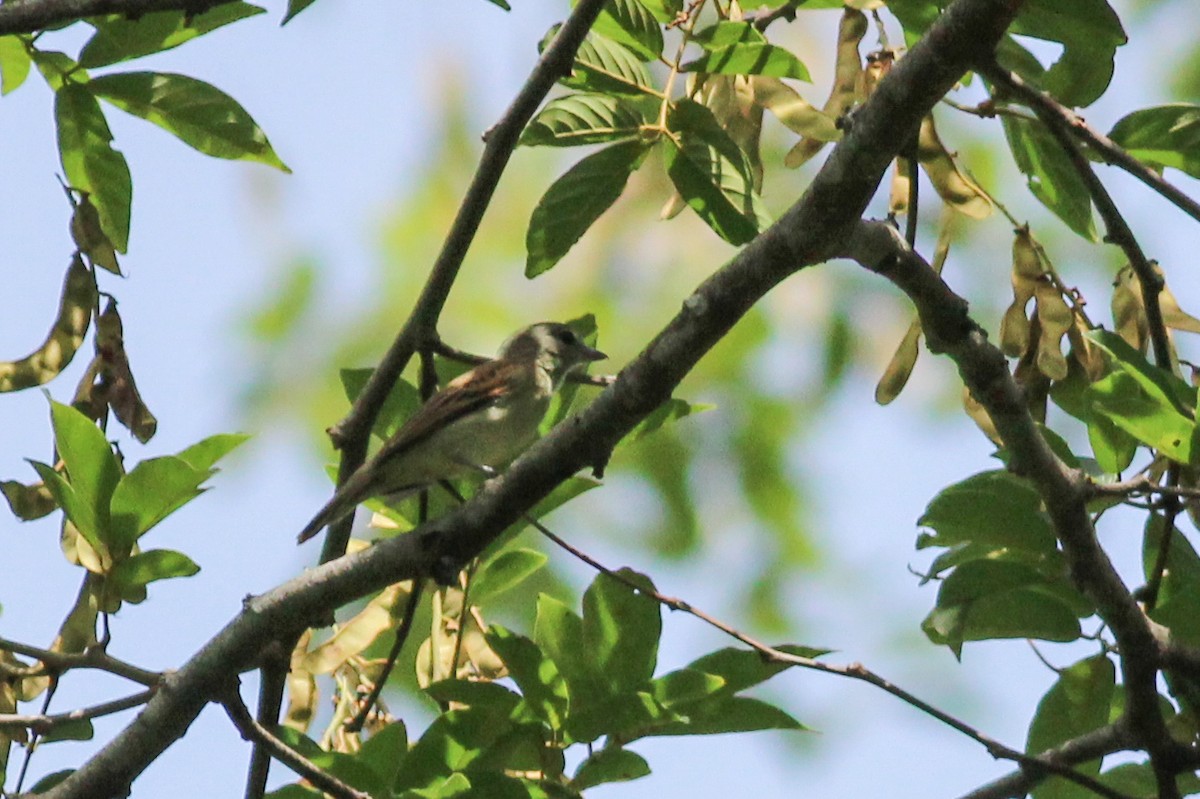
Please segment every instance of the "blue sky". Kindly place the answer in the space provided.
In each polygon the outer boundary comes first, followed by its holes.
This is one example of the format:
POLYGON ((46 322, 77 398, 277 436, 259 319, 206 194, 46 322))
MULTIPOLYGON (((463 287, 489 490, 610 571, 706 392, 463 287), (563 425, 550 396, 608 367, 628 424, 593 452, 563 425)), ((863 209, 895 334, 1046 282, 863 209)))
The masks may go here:
MULTIPOLYGON (((257 295, 273 290, 281 260, 309 251, 337 270, 327 312, 330 321, 373 283, 380 219, 430 149, 439 81, 427 64, 447 64, 462 72, 473 120, 481 131, 498 117, 533 63, 535 42, 564 12, 565 3, 518 0, 507 14, 481 0, 340 4, 324 0, 280 30, 280 8, 136 65, 200 77, 230 93, 254 115, 294 174, 205 158, 145 122, 110 112, 116 144, 130 160, 135 185, 132 237, 119 297, 141 390, 160 420, 159 435, 133 458, 173 452, 203 437, 243 425, 238 399, 256 362, 236 326, 257 295)), ((902 568, 914 559, 915 519, 939 487, 992 465, 987 444, 965 419, 936 417, 921 405, 935 393, 920 386, 951 378, 950 366, 925 355, 910 393, 888 409, 873 404, 871 375, 856 375, 823 433, 796 458, 818 459, 819 528, 829 530, 832 567, 797 584, 792 597, 810 622, 803 643, 836 647, 843 661, 860 661, 1015 747, 1023 745, 1026 721, 1051 678, 1022 643, 967 646, 964 669, 946 651, 910 646, 934 596, 902 568)), ((596 790, 598 796, 644 797, 778 794, 927 796, 957 794, 1005 772, 979 747, 869 686, 798 671, 775 680, 770 693, 785 709, 820 732, 654 741, 636 745, 655 771, 648 779, 596 790)), ((214 489, 164 526, 157 544, 186 550, 205 569, 198 577, 152 587, 152 602, 125 609, 114 621, 115 653, 152 669, 177 666, 238 610, 241 599, 291 577, 315 559, 315 550, 292 547, 294 532, 322 501, 329 487, 309 444, 266 432, 213 481, 214 489)), ((19 305, 0 317, 0 342, 40 341, 70 252, 65 204, 57 182, 51 95, 35 76, 0 104, 0 183, 8 197, 0 217, 0 281, 19 305)), ((0 636, 48 643, 79 579, 57 551, 55 521, 21 525, 0 514, 0 540, 20 565, 0 581, 0 636)), ((240 794, 248 751, 220 710, 212 709, 134 785, 133 796, 240 794)), ((45 399, 33 391, 4 397, 6 423, 0 427, 0 475, 28 476, 23 457, 48 458, 45 399)), ((1103 109, 1151 103, 1140 62, 1179 37, 1169 24, 1159 23, 1118 68, 1134 68, 1095 114, 1101 128, 1116 119, 1103 109)), ((727 642, 678 613, 667 618, 662 668, 674 667, 727 642)), ((724 614, 732 590, 673 567, 633 563, 654 573, 663 589, 724 614)), ((64 681, 52 709, 63 710, 132 689, 91 675, 64 681)), ((1183 221, 1141 192, 1129 211, 1139 232, 1165 232, 1183 221)), ((67 766, 83 757, 88 745, 57 744, 37 754, 33 776, 67 766)), ((1185 262, 1196 234, 1186 228, 1153 256, 1185 262)), ((629 563, 630 555, 610 540, 595 549, 609 563, 629 563)), ((96 724, 102 741, 131 718, 128 714, 96 724)), ((65 401, 78 371, 50 388, 65 401)), ((72 53, 82 39, 69 31, 55 39, 72 53)), ((591 577, 577 564, 563 564, 582 583, 591 577)), ((1069 653, 1050 649, 1057 663, 1070 663, 1069 653)), ((1186 309, 1191 287, 1175 284, 1186 309)), ((716 544, 736 555, 737 541, 716 544)), ((1005 200, 1024 193, 1012 185, 1005 200)))

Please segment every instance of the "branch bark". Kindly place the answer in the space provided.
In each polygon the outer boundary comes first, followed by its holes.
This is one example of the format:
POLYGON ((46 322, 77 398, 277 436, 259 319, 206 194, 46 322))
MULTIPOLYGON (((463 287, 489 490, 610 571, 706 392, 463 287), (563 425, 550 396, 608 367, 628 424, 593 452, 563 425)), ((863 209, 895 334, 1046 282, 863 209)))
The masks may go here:
POLYGON ((181 11, 198 14, 236 0, 25 0, 21 2, 7 2, 0 5, 0 35, 37 32, 60 24, 76 21, 86 17, 110 14, 120 14, 130 18, 135 18, 150 13, 165 11, 181 11))
POLYGON ((185 732, 205 705, 219 696, 234 674, 254 666, 258 651, 270 640, 286 637, 343 604, 397 581, 424 576, 443 556, 465 560, 479 551, 562 481, 584 467, 605 461, 615 444, 667 398, 686 374, 765 293, 788 276, 840 253, 843 234, 854 229, 887 168, 920 120, 972 65, 990 54, 1020 7, 1020 0, 956 0, 880 84, 795 207, 689 295, 677 315, 582 414, 560 425, 500 477, 486 484, 470 502, 406 535, 328 563, 247 602, 242 612, 165 682, 140 716, 87 762, 44 796, 54 799, 95 799, 123 794, 136 776, 185 732))

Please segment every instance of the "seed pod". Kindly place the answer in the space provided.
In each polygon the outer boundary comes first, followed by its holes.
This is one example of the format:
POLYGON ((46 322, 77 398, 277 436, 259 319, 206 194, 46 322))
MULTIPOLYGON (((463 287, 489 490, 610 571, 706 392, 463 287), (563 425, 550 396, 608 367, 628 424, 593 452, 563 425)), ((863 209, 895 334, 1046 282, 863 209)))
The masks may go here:
POLYGON ((1149 328, 1142 297, 1141 288, 1130 266, 1125 266, 1118 273, 1113 284, 1114 288, 1111 300, 1111 308, 1114 326, 1118 334, 1132 347, 1140 351, 1145 352, 1149 334, 1149 328))
MULTIPOLYGON (((839 25, 834 77, 830 95, 822 109, 825 116, 835 122, 863 98, 858 89, 861 82, 862 65, 859 53, 859 46, 869 27, 867 17, 860 11, 846 7, 839 25)), ((792 169, 801 166, 822 149, 826 141, 815 137, 807 137, 796 144, 785 156, 784 165, 792 169)))
POLYGON ((65 278, 57 317, 46 339, 38 349, 26 357, 16 361, 0 362, 0 392, 15 391, 46 383, 61 372, 72 360, 89 326, 95 302, 96 292, 93 275, 77 253, 73 258, 65 278))
POLYGON ((1026 307, 1035 294, 1038 283, 1043 279, 1043 269, 1027 225, 1017 229, 1012 248, 1012 262, 1011 281, 1014 299, 1002 318, 999 337, 1001 350, 1010 357, 1021 357, 1030 347, 1030 321, 1026 313, 1026 307))
POLYGON ((1053 380, 1061 380, 1066 378, 1068 370, 1068 363, 1061 349, 1061 341, 1073 324, 1074 315, 1056 287, 1048 282, 1038 283, 1035 298, 1038 319, 1041 326, 1041 334, 1038 342, 1037 365, 1042 374, 1053 380))
POLYGON ((73 239, 80 252, 87 256, 93 266, 99 266, 117 275, 121 274, 114 246, 102 229, 98 211, 90 201, 89 192, 79 190, 80 198, 75 205, 70 225, 70 231, 73 239))
POLYGON ((985 219, 992 213, 992 202, 986 192, 960 170, 954 157, 945 147, 937 133, 931 113, 922 120, 918 136, 918 158, 936 191, 943 201, 959 212, 973 219, 985 219))

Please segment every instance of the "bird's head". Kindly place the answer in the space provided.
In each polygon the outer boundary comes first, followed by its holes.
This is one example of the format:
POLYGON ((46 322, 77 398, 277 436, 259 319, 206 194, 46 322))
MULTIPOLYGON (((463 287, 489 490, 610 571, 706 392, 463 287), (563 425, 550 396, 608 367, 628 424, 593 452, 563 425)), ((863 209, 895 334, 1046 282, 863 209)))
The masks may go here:
POLYGON ((550 377, 556 389, 572 371, 590 362, 605 359, 606 355, 585 343, 574 330, 565 324, 553 322, 542 322, 528 327, 516 333, 503 344, 497 358, 522 363, 536 362, 550 377))

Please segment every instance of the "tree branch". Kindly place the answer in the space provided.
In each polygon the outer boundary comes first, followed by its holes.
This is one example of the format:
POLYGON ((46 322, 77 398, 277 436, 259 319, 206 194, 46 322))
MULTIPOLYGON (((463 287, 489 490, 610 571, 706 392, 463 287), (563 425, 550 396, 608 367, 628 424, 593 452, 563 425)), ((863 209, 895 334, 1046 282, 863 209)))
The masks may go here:
MULTIPOLYGON (((992 51, 1020 5, 1015 0, 954 0, 929 31, 882 81, 797 204, 686 298, 682 309, 582 414, 557 426, 498 478, 486 483, 470 502, 410 532, 323 565, 247 602, 243 611, 178 670, 164 677, 164 686, 135 721, 44 797, 51 799, 95 799, 121 793, 169 745, 183 735, 204 706, 215 697, 234 674, 252 666, 264 642, 289 634, 342 605, 400 580, 424 577, 444 556, 466 562, 566 478, 585 467, 605 460, 617 442, 666 399, 687 373, 763 295, 783 279, 842 250, 841 239, 854 226, 909 132, 969 67, 992 51)), ((403 331, 396 351, 407 347, 403 331)))
POLYGON ((252 742, 301 776, 318 789, 341 799, 371 799, 370 794, 355 789, 325 771, 281 740, 254 719, 236 691, 232 690, 220 701, 230 719, 245 739, 252 742))
POLYGON ((645 587, 604 565, 550 530, 539 521, 527 516, 529 522, 556 545, 603 574, 652 599, 671 610, 683 612, 694 617, 753 649, 769 661, 862 681, 882 690, 982 745, 993 758, 1017 761, 1024 769, 1022 774, 1031 775, 1032 785, 1051 775, 1058 775, 1108 799, 1130 799, 1124 795, 1071 768, 1071 764, 1043 755, 1032 756, 1006 746, 977 728, 923 700, 857 662, 846 665, 831 664, 821 660, 792 653, 765 644, 727 623, 703 611, 686 601, 645 587))
MULTIPOLYGON (((117 675, 146 686, 156 686, 162 677, 161 673, 144 669, 111 656, 100 645, 94 645, 80 653, 64 653, 35 647, 6 639, 0 638, 0 650, 35 658, 44 665, 40 668, 34 667, 24 670, 22 676, 38 676, 44 673, 60 675, 70 670, 80 668, 93 669, 117 675)), ((9 666, 0 666, 5 671, 11 674, 17 671, 9 666)))
POLYGON ((102 703, 92 706, 62 713, 25 715, 21 714, 0 714, 0 729, 26 728, 39 735, 45 735, 57 727, 68 723, 87 720, 117 713, 145 704, 156 693, 153 688, 123 698, 102 703))
POLYGON ((20 2, 7 2, 0 4, 0 35, 24 33, 32 33, 58 25, 79 20, 83 18, 108 14, 120 14, 132 19, 150 13, 165 11, 182 11, 195 15, 236 0, 24 0, 20 2))
MULTIPOLYGON (((581 0, 553 39, 500 121, 485 134, 485 146, 478 166, 420 296, 396 338, 371 375, 346 417, 327 431, 335 447, 342 451, 338 480, 339 486, 364 462, 372 426, 388 394, 419 346, 437 341, 437 322, 470 246, 523 129, 556 82, 571 71, 576 52, 603 7, 604 0, 581 0)), ((340 557, 345 552, 353 522, 352 515, 332 526, 323 544, 321 563, 340 557)))
POLYGON ((945 353, 954 361, 965 384, 987 410, 1012 457, 1010 470, 1029 479, 1042 497, 1076 585, 1094 603, 1101 618, 1110 626, 1119 645, 1127 704, 1123 719, 1140 745, 1150 753, 1157 767, 1161 762, 1168 769, 1184 757, 1184 750, 1169 736, 1159 708, 1156 682, 1159 652, 1169 636, 1166 630, 1146 617, 1099 543, 1086 503, 1092 492, 1084 472, 1067 467, 1047 444, 1025 403, 1023 392, 1010 373, 1004 355, 987 341, 986 334, 967 314, 965 304, 889 224, 863 222, 848 240, 846 254, 899 286, 914 301, 931 350, 945 353))

